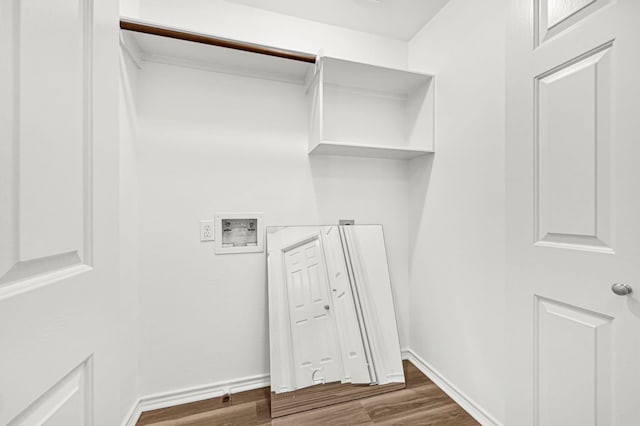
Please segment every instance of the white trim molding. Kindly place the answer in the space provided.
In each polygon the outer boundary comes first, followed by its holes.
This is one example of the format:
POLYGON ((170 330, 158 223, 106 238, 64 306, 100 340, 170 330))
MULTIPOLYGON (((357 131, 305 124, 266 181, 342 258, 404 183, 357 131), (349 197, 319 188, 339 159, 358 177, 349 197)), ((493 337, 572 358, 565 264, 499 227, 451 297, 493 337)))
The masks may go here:
MULTIPOLYGON (((134 426, 143 412, 222 396, 226 394, 231 394, 270 386, 270 374, 264 374, 244 378, 220 382, 151 395, 139 398, 132 406, 128 414, 121 426, 134 426)), ((402 349, 402 359, 410 361, 416 367, 459 405, 480 423, 484 426, 503 426, 502 424, 452 384, 436 370, 410 349, 402 349)))
POLYGON ((402 350, 402 359, 410 361, 415 366, 426 376, 450 397, 461 407, 476 420, 484 426, 504 426, 474 401, 462 392, 441 374, 425 361, 410 349, 406 348, 402 350))
POLYGON ((132 405, 122 423, 122 426, 135 426, 140 417, 142 411, 140 407, 141 401, 140 397, 134 401, 132 405))
POLYGON ((173 391, 155 394, 139 398, 133 405, 129 412, 129 414, 123 421, 122 426, 135 426, 140 417, 143 412, 193 402, 199 401, 211 398, 220 397, 226 394, 232 394, 270 386, 270 378, 269 373, 232 380, 217 382, 206 385, 199 386, 173 391))

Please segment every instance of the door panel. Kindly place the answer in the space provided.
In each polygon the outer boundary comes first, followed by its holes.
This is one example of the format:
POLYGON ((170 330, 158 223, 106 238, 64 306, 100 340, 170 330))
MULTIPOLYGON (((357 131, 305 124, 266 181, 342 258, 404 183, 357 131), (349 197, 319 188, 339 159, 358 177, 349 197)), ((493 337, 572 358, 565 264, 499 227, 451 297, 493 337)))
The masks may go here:
POLYGON ((32 1, 17 2, 19 7, 18 52, 19 62, 18 95, 19 115, 17 119, 19 140, 18 187, 19 207, 19 242, 20 262, 68 253, 83 255, 84 226, 85 208, 84 186, 89 169, 86 163, 90 140, 85 134, 85 126, 90 125, 87 105, 90 95, 88 81, 90 77, 91 39, 84 40, 85 34, 90 34, 91 22, 91 0, 56 0, 36 3, 32 1), (51 111, 65 111, 66 120, 61 121, 59 116, 51 111))
POLYGON ((611 87, 611 43, 536 77, 536 189, 536 207, 537 242, 541 245, 611 252, 611 159, 610 152, 611 130, 611 87))
POLYGON ((325 264, 318 234, 312 239, 293 246, 284 250, 284 260, 289 298, 289 307, 295 365, 295 378, 297 388, 327 382, 341 381, 342 369, 339 356, 340 350, 336 332, 335 321, 331 313, 332 303, 328 296, 328 283, 325 264), (309 340, 308 336, 316 336, 309 340))
POLYGON ((0 0, 0 207, 0 402, 0 424, 111 425, 118 423, 115 332, 118 304, 117 275, 117 161, 118 3, 110 0, 0 0))
POLYGON ((606 425, 611 417, 612 391, 610 382, 612 339, 611 329, 613 318, 601 314, 536 296, 536 353, 534 361, 536 368, 536 402, 539 419, 537 424, 558 426, 577 425, 586 426, 606 425))
POLYGON ((342 246, 338 229, 334 226, 322 227, 322 239, 325 255, 334 305, 340 343, 342 360, 344 372, 343 382, 365 384, 375 382, 375 372, 370 371, 363 341, 363 335, 356 310, 355 299, 349 278, 345 260, 345 251, 342 246))
POLYGON ((508 3, 507 62, 507 325, 508 356, 506 424, 522 426, 539 425, 635 425, 640 417, 640 371, 636 365, 640 352, 640 299, 636 292, 624 297, 612 293, 611 284, 621 282, 640 290, 640 203, 639 192, 640 124, 640 84, 638 78, 640 41, 640 2, 633 0, 603 1, 539 0, 516 0, 508 3))
POLYGON ((4 83, 10 83, 9 94, 3 101, 3 111, 11 118, 4 136, 10 148, 3 153, 2 160, 10 178, 1 189, 8 197, 7 203, 2 203, 2 232, 4 243, 0 274, 0 286, 4 283, 23 285, 26 278, 53 272, 75 265, 90 264, 91 242, 91 156, 90 100, 91 40, 91 0, 61 0, 42 2, 5 0, 3 6, 12 13, 2 15, 11 31, 11 43, 5 46, 13 60, 11 69, 3 79, 4 83))
POLYGON ((547 19, 547 23, 550 28, 558 24, 595 1, 596 0, 568 0, 564 1, 556 0, 548 0, 544 2, 546 5, 546 11, 545 15, 547 19))
POLYGON ((534 15, 535 42, 537 46, 569 29, 581 21, 589 17, 601 8, 610 4, 612 0, 534 0, 535 16, 534 15))
POLYGON ((92 423, 92 402, 88 390, 92 389, 91 378, 91 360, 81 364, 49 390, 30 406, 17 418, 12 421, 8 426, 27 426, 37 424, 48 426, 84 426, 92 423))

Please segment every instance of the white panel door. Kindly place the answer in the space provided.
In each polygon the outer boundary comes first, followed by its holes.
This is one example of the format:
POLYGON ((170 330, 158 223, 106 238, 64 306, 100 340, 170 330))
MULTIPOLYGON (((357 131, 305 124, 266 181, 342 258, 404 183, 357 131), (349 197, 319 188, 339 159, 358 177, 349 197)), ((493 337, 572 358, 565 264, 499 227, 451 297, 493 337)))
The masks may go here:
POLYGON ((345 256, 338 227, 334 226, 324 226, 322 230, 322 240, 329 278, 338 332, 338 336, 340 340, 342 362, 344 369, 344 376, 341 380, 346 383, 367 384, 375 382, 375 372, 370 367, 365 350, 365 344, 356 308, 356 302, 350 282, 346 264, 345 256))
POLYGON ((508 2, 507 91, 507 213, 508 224, 507 319, 508 326, 507 425, 581 426, 598 425, 632 426, 640 424, 640 171, 640 54, 640 0, 516 0, 508 2), (637 290, 629 295, 616 295, 611 288, 614 283, 625 284, 637 290))
POLYGON ((329 296, 329 288, 319 235, 315 235, 312 239, 284 249, 284 261, 293 349, 295 378, 297 388, 341 380, 343 374, 340 357, 340 349, 337 337, 335 319, 332 312, 332 302, 329 296))
POLYGON ((113 425, 118 423, 117 372, 114 329, 117 323, 117 181, 117 154, 118 2, 111 0, 0 0, 0 425, 113 425))

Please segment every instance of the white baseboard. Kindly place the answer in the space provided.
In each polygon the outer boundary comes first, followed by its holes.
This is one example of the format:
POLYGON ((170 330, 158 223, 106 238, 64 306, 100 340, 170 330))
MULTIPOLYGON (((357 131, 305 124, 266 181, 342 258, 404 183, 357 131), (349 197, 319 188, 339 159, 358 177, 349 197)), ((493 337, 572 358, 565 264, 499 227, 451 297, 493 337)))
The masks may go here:
POLYGON ((479 422, 484 426, 501 426, 503 425, 471 399, 462 392, 437 371, 410 349, 402 349, 402 358, 409 361, 413 364, 426 376, 440 388, 460 406, 479 422))
MULTIPOLYGON (((188 403, 235 393, 270 386, 270 378, 268 374, 264 374, 228 381, 218 382, 207 385, 160 393, 139 398, 132 406, 127 417, 121 426, 135 426, 142 412, 162 408, 188 403)), ((459 405, 473 417, 484 426, 503 426, 499 422, 472 400, 459 390, 437 371, 410 349, 403 349, 402 354, 402 359, 408 360, 455 401, 459 405)))
POLYGON ((152 410, 218 397, 225 395, 266 387, 270 385, 270 375, 264 374, 234 380, 218 382, 211 384, 151 395, 139 398, 133 405, 129 412, 127 418, 123 421, 122 426, 135 426, 142 412, 152 410))
POLYGON ((138 398, 133 404, 123 422, 121 426, 135 426, 142 412, 140 405, 140 398, 138 398))

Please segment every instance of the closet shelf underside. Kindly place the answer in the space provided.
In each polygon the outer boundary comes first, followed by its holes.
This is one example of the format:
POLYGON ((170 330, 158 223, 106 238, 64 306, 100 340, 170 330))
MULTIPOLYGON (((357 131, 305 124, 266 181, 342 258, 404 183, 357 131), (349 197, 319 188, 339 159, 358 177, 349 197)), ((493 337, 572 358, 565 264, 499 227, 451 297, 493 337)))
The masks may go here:
POLYGON ((373 145, 354 143, 345 143, 325 141, 318 144, 309 152, 309 155, 331 155, 352 156, 376 158, 397 159, 410 159, 425 155, 434 153, 430 150, 419 149, 407 147, 373 145))

